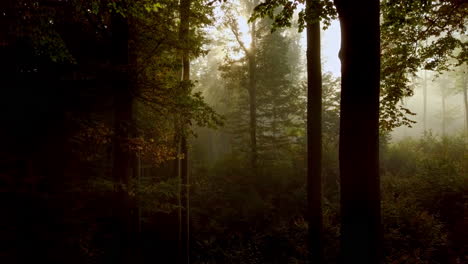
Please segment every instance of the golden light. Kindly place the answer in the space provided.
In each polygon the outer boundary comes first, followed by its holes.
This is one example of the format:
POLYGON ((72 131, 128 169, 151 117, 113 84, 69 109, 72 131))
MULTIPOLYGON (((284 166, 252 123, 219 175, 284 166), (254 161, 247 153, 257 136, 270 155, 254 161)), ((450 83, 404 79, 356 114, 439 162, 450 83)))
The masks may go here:
POLYGON ((238 19, 238 23, 239 29, 241 36, 241 40, 247 49, 248 48, 249 48, 252 42, 252 40, 250 30, 250 26, 248 23, 247 19, 241 16, 239 16, 238 19))

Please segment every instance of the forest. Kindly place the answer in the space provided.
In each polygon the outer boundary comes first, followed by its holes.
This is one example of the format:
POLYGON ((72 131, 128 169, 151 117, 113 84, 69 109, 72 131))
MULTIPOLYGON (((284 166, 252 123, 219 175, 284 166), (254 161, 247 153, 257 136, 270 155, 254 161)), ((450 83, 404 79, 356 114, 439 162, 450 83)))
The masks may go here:
POLYGON ((323 264, 468 264, 468 37, 468 0, 7 0, 0 0, 0 264, 46 263, 53 264, 323 264))

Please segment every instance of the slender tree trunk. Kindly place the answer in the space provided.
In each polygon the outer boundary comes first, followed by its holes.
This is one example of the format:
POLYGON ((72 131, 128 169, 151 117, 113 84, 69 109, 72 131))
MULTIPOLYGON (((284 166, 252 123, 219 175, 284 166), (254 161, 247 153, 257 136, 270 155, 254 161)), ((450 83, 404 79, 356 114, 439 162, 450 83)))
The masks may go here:
POLYGON ((321 177, 322 147, 322 74, 321 70, 320 37, 320 22, 314 15, 320 7, 319 0, 306 0, 306 10, 309 21, 314 20, 314 22, 308 22, 307 27, 307 74, 308 78, 307 89, 307 188, 307 194, 308 206, 307 210, 308 226, 308 263, 322 263, 323 259, 322 218, 322 181, 321 177))
POLYGON ((381 263, 381 223, 380 200, 379 151, 379 94, 380 72, 380 39, 379 16, 379 0, 348 1, 344 0, 334 0, 338 11, 341 28, 341 44, 340 57, 342 65, 342 86, 341 97, 339 158, 340 168, 341 200, 341 216, 342 220, 341 233, 341 263, 348 263, 372 264, 381 263))
MULTIPOLYGON (((178 181, 179 179, 178 190, 178 210, 177 214, 178 222, 178 244, 177 259, 177 263, 181 263, 182 261, 183 242, 182 237, 182 228, 183 224, 182 217, 183 212, 182 197, 182 184, 181 167, 182 161, 180 157, 181 151, 181 139, 178 135, 176 139, 177 149, 177 153, 176 174, 178 181)), ((180 130, 180 127, 176 126, 177 127, 175 128, 180 130)), ((176 129, 176 134, 179 133, 176 129)))
MULTIPOLYGON (((258 159, 257 136, 257 112, 256 114, 257 106, 256 94, 257 92, 257 82, 256 73, 257 69, 256 60, 256 22, 252 20, 250 30, 251 38, 251 42, 250 47, 246 47, 242 41, 237 28, 232 30, 239 44, 244 51, 247 59, 248 65, 248 74, 249 80, 247 89, 249 96, 249 125, 250 147, 250 163, 251 169, 254 175, 258 175, 258 159)), ((254 7, 258 4, 258 0, 253 0, 255 1, 249 3, 254 7)))
POLYGON ((258 156, 256 130, 257 126, 256 101, 256 86, 257 88, 256 69, 256 24, 254 20, 251 27, 251 37, 252 39, 250 49, 247 54, 248 58, 249 72, 249 86, 248 90, 249 94, 250 118, 250 122, 249 126, 251 146, 251 165, 254 175, 257 175, 258 171, 258 156))
POLYGON ((447 88, 443 87, 442 92, 442 99, 441 97, 442 105, 442 136, 445 137, 446 135, 446 89, 447 88))
MULTIPOLYGON (((141 161, 140 157, 141 153, 131 153, 133 169, 132 176, 134 185, 133 194, 130 199, 130 250, 131 254, 130 259, 130 263, 135 264, 142 263, 141 238, 141 210, 140 203, 141 199, 140 192, 141 180, 142 176, 141 174, 142 170, 141 161)), ((138 136, 135 133, 134 136, 138 136)))
POLYGON ((467 88, 468 90, 467 83, 468 65, 466 62, 465 65, 465 69, 463 72, 463 84, 462 82, 463 88, 462 86, 463 94, 463 100, 465 112, 465 133, 467 140, 468 138, 468 95, 467 88))
MULTIPOLYGON (((182 210, 181 215, 180 240, 179 242, 180 256, 180 264, 185 263, 186 264, 190 263, 189 254, 190 243, 189 236, 189 188, 188 159, 187 132, 188 120, 183 120, 182 129, 183 129, 181 137, 181 151, 184 157, 181 161, 180 181, 181 183, 181 206, 182 210)), ((189 41, 188 43, 190 20, 190 10, 191 0, 180 0, 180 16, 181 18, 179 36, 183 46, 182 53, 182 81, 187 90, 186 93, 189 93, 190 70, 189 51, 189 41)))
MULTIPOLYGON (((424 133, 426 133, 427 129, 427 70, 424 70, 423 85, 423 123, 424 133)), ((426 39, 425 43, 426 47, 428 45, 427 41, 426 39)))
MULTIPOLYGON (((141 151, 136 158, 136 162, 135 170, 134 174, 136 182, 136 200, 135 198, 136 204, 136 209, 135 207, 136 212, 135 225, 135 230, 136 230, 138 234, 138 239, 139 237, 140 239, 141 229, 141 209, 139 205, 141 199, 140 192, 141 180, 143 176, 142 173, 143 171, 141 159, 141 151)), ((137 240, 140 241, 139 239, 137 240)))
POLYGON ((428 71, 424 70, 423 91, 423 120, 424 132, 428 131, 427 130, 427 72, 428 71))
POLYGON ((187 136, 183 136, 181 143, 181 150, 184 156, 181 166, 181 174, 182 190, 181 197, 183 210, 182 213, 182 227, 181 231, 182 235, 182 259, 181 263, 190 263, 189 253, 190 247, 190 216, 189 212, 190 208, 189 200, 189 184, 188 161, 189 157, 188 155, 188 151, 187 136))
MULTIPOLYGON (((462 70, 463 78, 462 88, 463 92, 463 100, 465 112, 465 142, 464 140, 465 146, 468 142, 468 98, 467 83, 468 67, 468 63, 465 63, 465 66, 463 72, 462 70)), ((465 162, 464 170, 465 174, 468 172, 468 162, 465 162)))

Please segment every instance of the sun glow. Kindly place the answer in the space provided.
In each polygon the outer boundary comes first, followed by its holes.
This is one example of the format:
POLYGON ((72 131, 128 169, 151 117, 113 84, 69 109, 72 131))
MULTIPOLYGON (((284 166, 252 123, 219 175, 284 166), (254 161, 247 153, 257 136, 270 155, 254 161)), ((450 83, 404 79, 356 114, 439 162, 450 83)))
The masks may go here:
POLYGON ((250 48, 252 41, 250 29, 250 23, 249 25, 247 19, 241 16, 239 16, 237 21, 238 23, 240 38, 246 48, 250 48))

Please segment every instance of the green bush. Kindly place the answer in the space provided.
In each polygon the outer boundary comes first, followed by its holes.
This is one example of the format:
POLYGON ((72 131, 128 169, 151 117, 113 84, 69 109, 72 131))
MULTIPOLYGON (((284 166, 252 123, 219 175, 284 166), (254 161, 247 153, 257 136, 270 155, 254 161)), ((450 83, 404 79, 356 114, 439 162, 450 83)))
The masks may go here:
MULTIPOLYGON (((307 252, 306 242, 307 224, 304 219, 306 204, 305 181, 305 165, 299 154, 293 157, 296 161, 271 164, 264 164, 256 178, 250 171, 248 163, 241 155, 230 155, 211 167, 201 166, 194 166, 194 191, 192 197, 192 209, 193 233, 196 246, 193 253, 196 263, 305 263, 307 252), (293 168, 292 164, 299 164, 299 168, 293 168)), ((459 229, 463 219, 464 199, 463 194, 467 192, 466 184, 464 144, 463 137, 438 138, 428 134, 419 140, 407 139, 392 143, 383 143, 381 156, 382 196, 382 214, 383 218, 385 263, 449 263, 448 259, 462 259, 463 255, 461 244, 466 242, 459 229)), ((324 192, 324 221, 325 263, 338 263, 339 245, 339 176, 336 144, 326 145, 323 162, 324 192)))
POLYGON ((448 257, 462 259, 462 253, 452 248, 460 230, 452 229, 453 223, 463 219, 463 193, 466 193, 466 181, 467 177, 463 167, 466 163, 464 155, 464 141, 463 136, 439 139, 429 133, 419 140, 408 139, 392 144, 384 155, 385 173, 382 177, 382 201, 385 245, 386 263, 446 263, 448 257), (447 256, 451 254, 456 256, 447 256))

